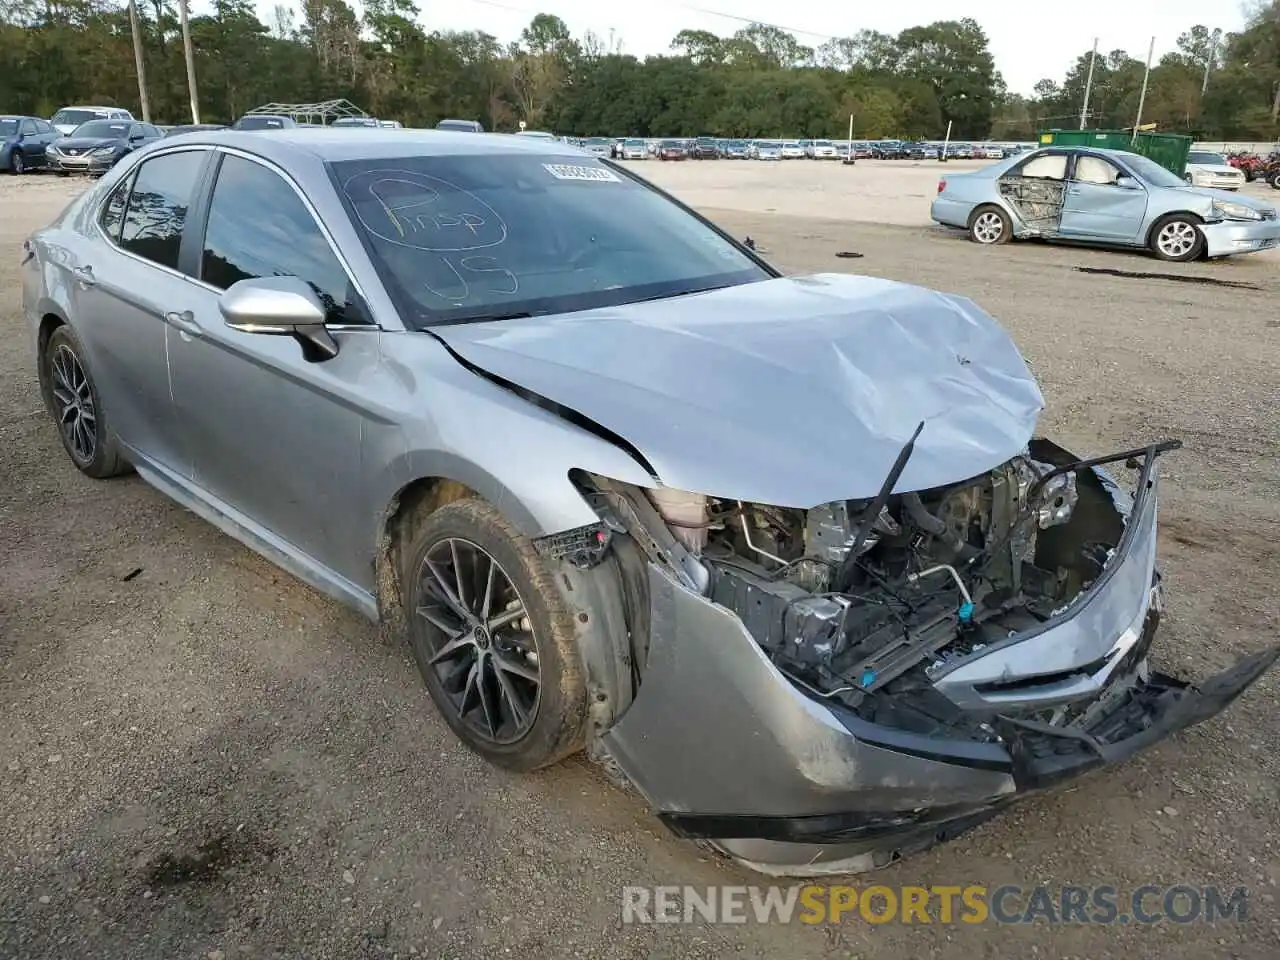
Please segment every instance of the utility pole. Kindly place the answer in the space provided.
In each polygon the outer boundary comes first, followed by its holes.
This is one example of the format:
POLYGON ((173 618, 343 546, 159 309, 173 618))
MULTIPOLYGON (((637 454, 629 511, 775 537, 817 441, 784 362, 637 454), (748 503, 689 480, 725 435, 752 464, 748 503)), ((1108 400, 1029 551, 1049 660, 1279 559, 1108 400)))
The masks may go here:
POLYGON ((1144 74, 1137 114, 1135 121, 1133 133, 1133 139, 1136 139, 1138 129, 1141 125, 1142 113, 1144 107, 1152 61, 1154 50, 1154 42, 1155 38, 1153 35, 1149 47, 1149 51, 1144 74))
POLYGON ((178 0, 182 38, 183 43, 192 119, 193 124, 200 124, 196 77, 195 73, 194 56, 189 30, 188 13, 188 0, 178 0))
POLYGON ((1214 29, 1210 37, 1210 43, 1208 52, 1206 57, 1202 81, 1201 96, 1203 97, 1206 92, 1210 70, 1215 58, 1218 45, 1221 39, 1222 31, 1219 29, 1214 29))
POLYGON ((131 28, 142 118, 144 122, 150 123, 150 110, 145 73, 144 53, 137 9, 136 0, 129 0, 128 6, 131 28))
POLYGON ((1086 126, 1087 116, 1096 59, 1098 44, 1099 40, 1095 36, 1090 58, 1084 95, 1081 111, 1079 125, 1079 130, 1084 130, 1086 126))

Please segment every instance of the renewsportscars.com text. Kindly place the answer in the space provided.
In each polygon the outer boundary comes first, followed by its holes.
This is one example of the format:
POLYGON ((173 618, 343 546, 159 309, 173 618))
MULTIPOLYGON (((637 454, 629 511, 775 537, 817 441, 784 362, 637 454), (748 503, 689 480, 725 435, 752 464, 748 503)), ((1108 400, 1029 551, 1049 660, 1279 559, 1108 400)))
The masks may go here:
POLYGON ((1084 886, 945 886, 827 885, 809 884, 788 886, 739 886, 697 887, 687 886, 623 887, 621 905, 622 923, 793 923, 815 924, 849 922, 920 924, 1107 924, 1208 923, 1246 920, 1249 895, 1244 888, 1183 885, 1164 886, 1146 885, 1124 890, 1110 885, 1084 886))

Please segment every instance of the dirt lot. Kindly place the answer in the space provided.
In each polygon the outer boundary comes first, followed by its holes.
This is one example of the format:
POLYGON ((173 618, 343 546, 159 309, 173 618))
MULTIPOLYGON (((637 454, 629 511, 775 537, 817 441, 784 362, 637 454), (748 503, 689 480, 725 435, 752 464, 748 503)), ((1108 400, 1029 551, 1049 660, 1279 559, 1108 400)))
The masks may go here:
MULTIPOLYGON (((4 548, 0 566, 0 958, 501 957, 982 958, 1275 957, 1280 946, 1280 766, 1276 676, 1267 677, 1225 715, 1064 792, 1032 800, 963 838, 875 875, 884 884, 1139 884, 1244 885, 1252 891, 1247 922, 1154 927, 869 925, 855 918, 838 926, 621 926, 620 891, 625 884, 738 884, 763 882, 670 837, 641 803, 579 760, 526 779, 500 774, 460 748, 435 714, 404 649, 131 478, 95 484, 72 469, 40 404, 15 281, 21 238, 54 215, 76 184, 32 176, 0 180, 0 514, 4 548)), ((936 167, 890 173, 801 163, 659 166, 651 173, 791 271, 859 271, 967 294, 1008 324, 1041 378, 1048 402, 1044 428, 1083 454, 1173 435, 1188 445, 1166 461, 1161 550, 1171 608, 1157 655, 1163 668, 1199 677, 1276 639, 1280 528, 1280 328, 1275 261, 1258 258, 1173 269, 1139 256, 1021 244, 987 250, 923 225, 936 167), (1079 265, 1200 278, 1204 283, 1078 273, 1079 265)))

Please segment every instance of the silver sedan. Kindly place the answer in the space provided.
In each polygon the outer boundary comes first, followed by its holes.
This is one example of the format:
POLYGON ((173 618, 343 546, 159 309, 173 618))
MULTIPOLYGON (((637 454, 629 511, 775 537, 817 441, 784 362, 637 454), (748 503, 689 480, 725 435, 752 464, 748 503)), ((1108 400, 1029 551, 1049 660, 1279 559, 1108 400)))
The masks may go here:
POLYGON ((1280 245, 1280 223, 1275 206, 1227 191, 1193 187, 1146 157, 1124 151, 1054 147, 1014 156, 980 170, 943 177, 931 207, 931 217, 937 223, 966 230, 972 240, 986 246, 1024 237, 1147 249, 1161 259, 1178 262, 1261 251, 1280 245))
POLYGON ((135 470, 144 480, 312 585, 405 636, 440 714, 463 741, 490 761, 518 771, 544 766, 581 749, 633 783, 672 829, 774 873, 867 869, 956 833, 1025 794, 1112 762, 1223 708, 1277 659, 1271 649, 1196 687, 1152 671, 1146 659, 1162 610, 1155 554, 1159 459, 1176 441, 1082 459, 1034 433, 1043 398, 1018 350, 993 319, 967 299, 872 278, 832 275, 786 278, 714 226, 623 169, 551 140, 435 131, 283 130, 184 134, 129 156, 25 244, 22 285, 44 399, 73 464, 94 479, 135 470), (1132 459, 1141 478, 1130 495, 1100 467, 1132 459))

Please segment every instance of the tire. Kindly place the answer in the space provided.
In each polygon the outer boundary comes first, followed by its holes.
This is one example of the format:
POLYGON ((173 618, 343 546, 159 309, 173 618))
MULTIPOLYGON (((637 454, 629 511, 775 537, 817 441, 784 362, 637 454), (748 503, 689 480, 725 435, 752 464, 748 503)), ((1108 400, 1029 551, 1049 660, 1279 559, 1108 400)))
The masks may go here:
POLYGON ((25 161, 25 157, 21 150, 15 148, 12 152, 10 157, 9 172, 13 175, 21 175, 27 172, 27 166, 25 161))
POLYGON ((1280 190, 1280 171, 1275 171, 1267 175, 1267 182, 1273 189, 1280 190))
POLYGON ((1205 244, 1204 236, 1198 228, 1199 222, 1194 216, 1187 214, 1173 214, 1160 218, 1152 228, 1149 238, 1149 247, 1155 256, 1163 260, 1173 262, 1187 262, 1197 259, 1203 252, 1205 244))
POLYGON ((1002 209, 993 205, 985 205, 974 211, 970 218, 968 228, 969 236, 972 241, 984 245, 994 245, 1008 242, 1012 235, 1012 225, 1009 217, 1002 209))
POLYGON ((544 560, 499 511, 481 499, 456 500, 410 522, 402 551, 401 584, 410 645, 429 694, 446 723, 469 748, 496 766, 523 773, 548 766, 583 748, 587 721, 587 691, 572 616, 567 610, 544 560), (470 610, 471 620, 463 620, 453 602, 461 597, 463 605, 482 608, 487 569, 479 553, 496 565, 489 611, 470 610), (511 617, 520 603, 526 615, 498 626, 498 621, 511 617), (441 589, 441 582, 448 584, 452 597, 441 589), (473 628, 483 619, 486 630, 473 628), (524 711, 524 723, 513 703, 524 711))
POLYGON ((1188 173, 1184 175, 1184 181, 1189 185, 1194 186, 1194 179, 1192 175, 1188 173))
POLYGON ((39 380, 46 407, 53 418, 65 451, 80 472, 94 479, 106 479, 128 472, 130 468, 121 455, 118 442, 110 429, 109 420, 78 339, 69 326, 55 328, 44 346, 39 359, 39 380))

